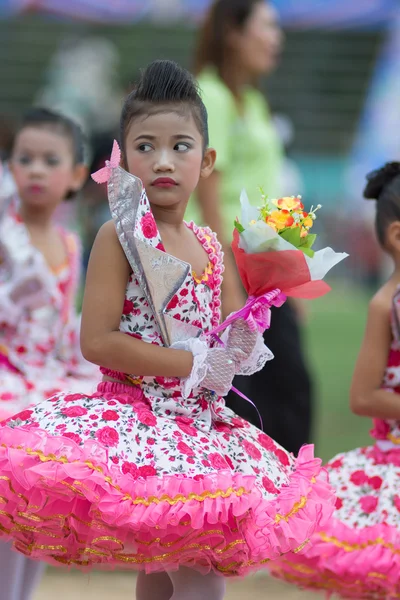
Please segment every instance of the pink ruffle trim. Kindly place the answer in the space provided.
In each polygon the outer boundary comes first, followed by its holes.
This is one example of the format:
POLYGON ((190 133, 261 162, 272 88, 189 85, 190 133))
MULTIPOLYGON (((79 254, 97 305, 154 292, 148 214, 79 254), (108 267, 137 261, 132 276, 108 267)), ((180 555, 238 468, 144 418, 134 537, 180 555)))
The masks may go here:
POLYGON ((318 527, 324 526, 333 511, 334 494, 319 460, 314 458, 312 446, 303 447, 288 485, 282 488, 278 496, 266 501, 255 483, 256 477, 220 471, 201 477, 191 478, 175 475, 134 479, 129 473, 123 475, 116 465, 107 466, 107 450, 96 441, 88 441, 82 446, 67 438, 49 436, 44 430, 19 427, 13 429, 7 426, 0 429, 0 495, 4 502, 0 516, 0 529, 4 538, 12 539, 16 548, 27 555, 56 565, 63 564, 84 567, 141 569, 150 572, 169 570, 185 565, 207 573, 211 569, 226 576, 243 575, 261 568, 270 560, 304 545, 318 527))
POLYGON ((328 595, 337 594, 345 598, 369 599, 374 598, 398 598, 400 594, 400 529, 382 524, 371 527, 358 529, 349 527, 334 518, 328 528, 315 535, 306 552, 301 555, 291 553, 272 565, 271 570, 273 575, 303 588, 315 590, 325 590, 328 595))

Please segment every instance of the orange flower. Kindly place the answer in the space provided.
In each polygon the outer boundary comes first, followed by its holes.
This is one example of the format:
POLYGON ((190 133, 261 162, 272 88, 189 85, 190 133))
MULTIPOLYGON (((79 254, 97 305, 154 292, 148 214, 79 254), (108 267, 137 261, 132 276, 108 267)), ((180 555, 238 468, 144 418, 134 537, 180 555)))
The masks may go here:
POLYGON ((288 210, 274 210, 266 219, 266 223, 270 226, 276 231, 278 232, 288 227, 292 226, 294 222, 294 218, 293 218, 288 210))
POLYGON ((303 227, 310 229, 313 225, 313 220, 308 214, 304 214, 305 217, 302 223, 303 227))
POLYGON ((299 197, 284 197, 277 200, 272 201, 276 206, 282 210, 291 211, 303 210, 304 206, 301 201, 299 197))

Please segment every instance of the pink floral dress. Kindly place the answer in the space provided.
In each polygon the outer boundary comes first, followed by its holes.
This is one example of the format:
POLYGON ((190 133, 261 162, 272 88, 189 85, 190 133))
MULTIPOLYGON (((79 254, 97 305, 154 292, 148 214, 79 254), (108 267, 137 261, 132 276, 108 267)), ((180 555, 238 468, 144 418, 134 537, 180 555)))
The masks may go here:
MULTIPOLYGON (((400 598, 400 422, 375 419, 371 435, 376 440, 373 446, 360 448, 338 455, 327 464, 330 481, 337 493, 336 510, 328 526, 314 536, 309 550, 301 556, 293 555, 286 557, 272 566, 272 573, 304 588, 326 590, 346 598, 400 598)), ((399 290, 393 299, 392 318, 392 341, 382 388, 400 395, 400 338, 399 334, 400 296, 399 290)))
MULTIPOLYGON (((204 572, 212 570, 225 576, 240 575, 262 568, 283 553, 301 550, 318 526, 325 524, 334 508, 334 496, 319 459, 314 458, 312 445, 304 447, 296 459, 263 433, 227 408, 223 399, 202 388, 195 389, 187 400, 182 398, 180 379, 143 376, 139 373, 127 375, 102 369, 120 382, 103 381, 94 393, 62 393, 8 420, 0 429, 0 496, 6 504, 0 515, 0 531, 22 552, 50 563, 87 567, 140 569, 149 572, 172 570, 182 565, 204 572)), ((205 333, 219 323, 222 252, 214 234, 191 223, 187 225, 208 255, 209 263, 203 275, 184 271, 178 287, 167 302, 167 316, 178 331, 201 329, 205 333)), ((117 197, 120 213, 114 206, 112 213, 121 243, 128 253, 142 250, 142 263, 151 255, 157 255, 147 280, 153 279, 153 297, 171 285, 170 268, 176 274, 185 264, 166 254, 145 194, 132 198, 129 180, 117 197)), ((120 330, 147 343, 163 345, 161 329, 143 289, 148 284, 133 273, 127 285, 120 330)))
POLYGON ((68 260, 57 272, 50 270, 41 253, 31 244, 27 230, 17 211, 17 199, 9 204, 0 224, 0 419, 4 419, 65 389, 95 390, 99 370, 83 359, 79 346, 79 322, 74 307, 79 275, 80 254, 77 239, 73 234, 60 230, 66 245, 68 260), (10 292, 17 282, 22 285, 33 276, 42 283, 42 288, 40 292, 19 303, 13 303, 10 299, 10 292))

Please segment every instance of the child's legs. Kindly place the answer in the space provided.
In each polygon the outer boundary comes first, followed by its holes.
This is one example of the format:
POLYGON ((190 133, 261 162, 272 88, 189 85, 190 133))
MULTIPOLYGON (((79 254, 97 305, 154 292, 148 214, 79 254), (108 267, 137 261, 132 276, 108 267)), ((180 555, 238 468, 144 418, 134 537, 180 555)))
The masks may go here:
POLYGON ((26 559, 24 555, 18 553, 12 550, 11 544, 2 541, 0 544, 0 600, 19 600, 23 585, 24 563, 26 559))
POLYGON ((202 575, 198 572, 188 568, 182 567, 177 571, 168 573, 173 585, 173 594, 170 600, 223 600, 225 593, 225 581, 223 577, 211 572, 206 575, 202 575))
POLYGON ((46 565, 42 562, 34 561, 22 556, 24 560, 23 583, 20 595, 18 600, 31 600, 37 586, 38 586, 41 579, 44 573, 46 565))
POLYGON ((147 575, 144 572, 140 571, 137 578, 136 591, 136 600, 170 600, 173 593, 173 589, 171 581, 167 573, 155 573, 147 575))

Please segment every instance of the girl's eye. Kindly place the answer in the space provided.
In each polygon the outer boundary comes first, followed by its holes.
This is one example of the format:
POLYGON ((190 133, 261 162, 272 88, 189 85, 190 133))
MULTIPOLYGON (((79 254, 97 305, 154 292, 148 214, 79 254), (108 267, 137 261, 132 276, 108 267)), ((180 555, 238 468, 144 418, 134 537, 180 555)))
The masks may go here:
POLYGON ((185 152, 187 151, 191 148, 190 144, 182 142, 179 142, 181 143, 176 144, 174 149, 178 152, 185 152))
POLYGON ((54 156, 52 156, 47 158, 47 164, 50 166, 57 166, 60 162, 58 158, 54 156))
POLYGON ((25 155, 22 155, 18 157, 17 161, 22 165, 28 165, 31 161, 30 157, 25 155))
POLYGON ((150 144, 144 144, 146 143, 142 144, 138 147, 138 148, 140 152, 147 152, 151 151, 152 148, 150 144))

